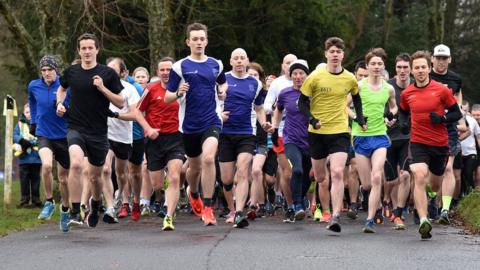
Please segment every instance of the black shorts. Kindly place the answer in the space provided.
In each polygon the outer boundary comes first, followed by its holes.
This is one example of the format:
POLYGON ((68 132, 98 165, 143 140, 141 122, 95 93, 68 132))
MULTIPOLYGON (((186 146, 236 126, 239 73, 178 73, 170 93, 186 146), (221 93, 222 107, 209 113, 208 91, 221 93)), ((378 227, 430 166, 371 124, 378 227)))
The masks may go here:
POLYGON ((203 132, 197 133, 187 134, 183 134, 182 139, 183 137, 183 143, 186 154, 188 157, 193 158, 200 156, 202 152, 202 146, 206 139, 210 137, 214 137, 218 140, 219 138, 220 130, 217 126, 213 126, 203 132))
POLYGON ((462 154, 460 151, 455 157, 453 163, 453 169, 457 170, 461 170, 463 167, 463 163, 462 154))
POLYGON ((401 140, 396 140, 392 141, 391 147, 387 149, 386 161, 384 166, 384 170, 385 176, 386 181, 392 181, 398 178, 398 167, 400 167, 400 170, 409 171, 409 143, 410 145, 409 139, 403 139, 401 140))
POLYGON ((412 157, 410 162, 411 164, 420 163, 426 163, 431 173, 437 176, 440 176, 444 174, 445 168, 448 161, 449 154, 449 150, 448 146, 431 146, 419 143, 411 142, 410 145, 410 149, 412 157))
POLYGON ((67 133, 67 138, 69 147, 73 145, 77 145, 81 147, 87 157, 90 164, 98 167, 103 166, 109 149, 109 144, 107 134, 97 135, 99 134, 94 135, 81 133, 73 129, 69 129, 67 133))
POLYGON ((273 150, 274 149, 268 149, 267 157, 262 169, 262 171, 266 174, 270 176, 275 176, 278 168, 278 164, 277 155, 273 150))
POLYGON ((132 151, 132 145, 114 141, 113 140, 109 140, 109 149, 113 151, 115 155, 115 158, 122 159, 120 160, 125 160, 129 159, 130 156, 132 151))
POLYGON ((164 169, 167 165, 170 160, 177 159, 183 161, 185 156, 181 132, 169 134, 161 134, 154 140, 146 139, 145 149, 147 162, 147 167, 149 171, 158 171, 164 169))
POLYGON ((351 144, 350 141, 350 133, 328 134, 318 134, 309 132, 308 137, 310 148, 310 154, 312 159, 319 160, 325 158, 329 155, 334 153, 341 152, 348 153, 351 144))
POLYGON ((255 154, 256 140, 254 135, 227 134, 220 134, 218 152, 219 162, 231 162, 237 160, 237 156, 241 153, 248 153, 252 155, 255 154))
POLYGON ((145 150, 145 139, 141 138, 143 139, 133 140, 132 147, 132 151, 129 160, 129 162, 133 164, 138 166, 142 164, 143 162, 145 150))
POLYGON ((70 165, 70 162, 68 148, 68 143, 66 138, 60 139, 50 139, 46 137, 38 137, 37 141, 38 143, 39 149, 46 148, 50 149, 54 155, 54 159, 65 169, 69 169, 70 165))

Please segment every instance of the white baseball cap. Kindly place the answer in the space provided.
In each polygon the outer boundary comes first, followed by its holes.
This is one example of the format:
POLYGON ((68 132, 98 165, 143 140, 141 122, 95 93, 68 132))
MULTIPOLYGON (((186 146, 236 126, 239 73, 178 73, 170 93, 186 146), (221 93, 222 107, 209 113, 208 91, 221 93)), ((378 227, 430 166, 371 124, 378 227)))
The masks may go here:
POLYGON ((449 47, 443 44, 442 44, 435 46, 433 56, 439 56, 450 57, 450 51, 449 47))

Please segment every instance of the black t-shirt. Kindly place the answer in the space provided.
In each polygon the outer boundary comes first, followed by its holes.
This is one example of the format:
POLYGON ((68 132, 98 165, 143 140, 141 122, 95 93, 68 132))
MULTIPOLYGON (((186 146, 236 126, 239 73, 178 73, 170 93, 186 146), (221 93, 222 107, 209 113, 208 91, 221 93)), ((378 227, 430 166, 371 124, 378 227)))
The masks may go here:
MULTIPOLYGON (((448 69, 446 74, 439 74, 433 71, 433 68, 430 74, 430 78, 438 82, 443 84, 451 90, 453 95, 454 95, 458 94, 461 90, 463 86, 462 80, 460 76, 456 73, 448 69)), ((447 124, 447 128, 448 132, 450 138, 457 139, 458 139, 458 135, 456 126, 457 122, 453 123, 451 123, 447 124)))
MULTIPOLYGON (((410 134, 403 134, 401 131, 400 124, 399 120, 401 119, 397 118, 397 122, 390 128, 388 128, 387 133, 391 140, 397 140, 408 139, 410 138, 410 134)), ((400 107, 401 94, 404 89, 397 85, 395 77, 391 79, 387 82, 394 87, 397 107, 400 107)), ((386 106, 386 111, 388 111, 388 103, 386 106)), ((410 82, 413 83, 413 81, 411 78, 410 82)))
POLYGON ((123 88, 119 77, 113 69, 104 65, 98 64, 94 68, 87 70, 83 69, 79 63, 66 69, 60 79, 61 86, 66 89, 70 88, 71 99, 68 111, 68 121, 69 129, 73 129, 83 133, 92 134, 96 134, 107 135, 107 115, 109 108, 110 101, 93 85, 93 76, 98 75, 102 78, 104 84, 107 89, 116 94, 120 93, 123 88))

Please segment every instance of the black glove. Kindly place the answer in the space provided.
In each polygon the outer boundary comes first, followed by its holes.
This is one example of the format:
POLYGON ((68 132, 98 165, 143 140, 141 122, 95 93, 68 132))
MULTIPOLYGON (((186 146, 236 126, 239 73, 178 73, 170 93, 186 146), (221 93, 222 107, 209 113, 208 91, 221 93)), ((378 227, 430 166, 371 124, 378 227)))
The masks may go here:
POLYGON ((367 124, 368 117, 358 117, 358 116, 354 119, 352 120, 356 122, 361 126, 363 126, 367 124))
POLYGON ((271 136, 272 144, 277 147, 279 146, 278 143, 278 137, 279 139, 278 132, 278 128, 275 128, 275 129, 271 136))
POLYGON ((395 118, 392 112, 388 111, 390 112, 388 112, 384 114, 384 118, 387 118, 389 122, 390 121, 391 121, 395 118))
POLYGON ((33 124, 29 125, 29 133, 34 136, 36 136, 36 124, 33 124))
POLYGON ((119 117, 119 113, 118 112, 114 112, 109 109, 107 113, 107 116, 111 118, 117 118, 119 117))
POLYGON ((19 143, 22 149, 22 151, 25 151, 33 145, 29 142, 29 141, 22 138, 23 139, 20 139, 19 143))
POLYGON ((439 115, 434 112, 431 112, 429 115, 431 123, 436 124, 444 123, 446 119, 445 118, 445 117, 439 115))
POLYGON ((317 129, 316 126, 317 123, 319 123, 319 120, 313 117, 310 117, 309 122, 310 126, 311 124, 313 128, 316 129, 317 129))

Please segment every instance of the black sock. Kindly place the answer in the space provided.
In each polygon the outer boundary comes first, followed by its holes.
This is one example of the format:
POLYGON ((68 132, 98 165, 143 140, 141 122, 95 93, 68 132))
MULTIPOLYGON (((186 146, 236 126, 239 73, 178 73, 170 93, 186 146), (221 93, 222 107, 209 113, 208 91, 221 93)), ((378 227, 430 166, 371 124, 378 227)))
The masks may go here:
POLYGON ((53 203, 53 198, 47 198, 46 201, 53 203))
POLYGON ((91 201, 91 208, 93 209, 91 209, 93 213, 98 212, 101 202, 101 200, 97 201, 92 198, 91 201))
POLYGON ((66 207, 62 205, 61 207, 62 211, 63 212, 67 212, 69 209, 68 205, 67 207, 66 207))
POLYGON ((210 198, 204 198, 203 201, 205 207, 212 207, 213 203, 213 200, 210 198))
POLYGON ((70 213, 74 214, 78 214, 80 211, 80 203, 72 203, 72 212, 70 213))
POLYGON ((397 207, 394 211, 395 218, 396 217, 400 217, 402 216, 403 208, 404 207, 397 207))
POLYGON ((197 192, 191 192, 191 194, 194 199, 198 199, 199 197, 199 193, 197 192))

